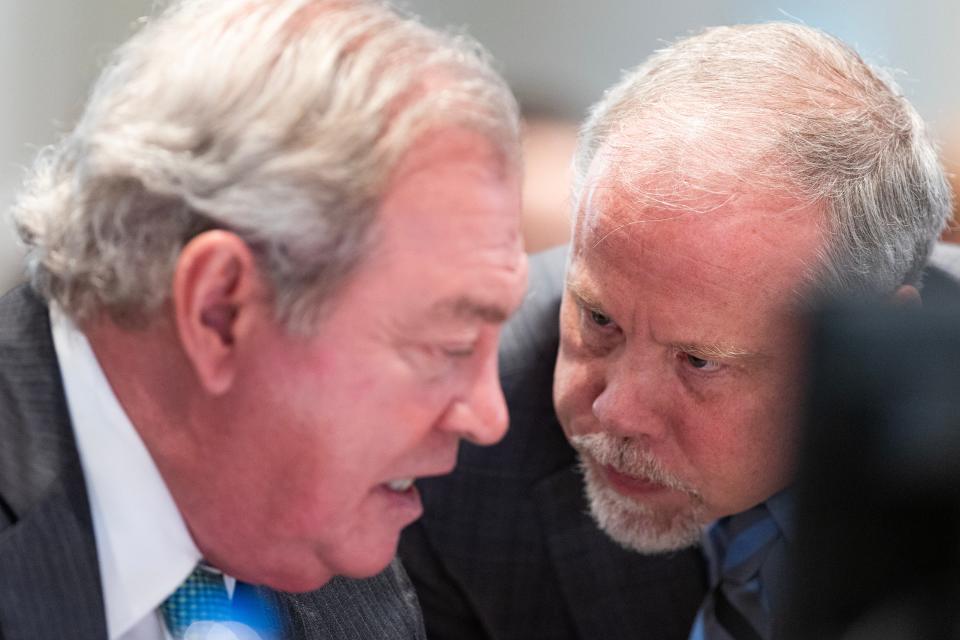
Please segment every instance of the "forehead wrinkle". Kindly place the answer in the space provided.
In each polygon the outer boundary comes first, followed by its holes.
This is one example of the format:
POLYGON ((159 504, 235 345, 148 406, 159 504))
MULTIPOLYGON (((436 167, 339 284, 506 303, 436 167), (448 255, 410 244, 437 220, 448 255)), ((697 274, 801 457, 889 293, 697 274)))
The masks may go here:
MULTIPOLYGON (((651 198, 638 199, 630 197, 619 183, 609 184, 609 180, 599 179, 589 184, 585 203, 578 213, 576 228, 581 238, 592 236, 596 237, 589 247, 579 247, 580 251, 586 248, 595 249, 619 232, 626 232, 629 228, 640 225, 678 220, 691 215, 711 213, 725 205, 729 198, 718 204, 706 208, 696 209, 663 199, 651 198), (612 225, 611 229, 603 229, 612 225)), ((627 239, 631 239, 629 234, 624 233, 627 239)))
POLYGON ((595 249, 612 235, 629 227, 640 224, 663 222, 676 219, 685 214, 679 213, 678 214, 661 218, 651 218, 640 220, 635 220, 623 223, 617 226, 600 237, 591 247, 591 249, 595 249))

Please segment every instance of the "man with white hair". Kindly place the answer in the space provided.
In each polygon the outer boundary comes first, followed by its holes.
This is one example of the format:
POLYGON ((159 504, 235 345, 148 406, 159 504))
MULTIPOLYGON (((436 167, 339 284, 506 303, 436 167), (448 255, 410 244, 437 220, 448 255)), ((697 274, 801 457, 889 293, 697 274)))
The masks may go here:
POLYGON ((424 634, 415 595, 394 558, 399 531, 423 510, 413 479, 451 471, 460 439, 491 445, 506 432, 506 409, 496 373, 498 328, 520 302, 527 272, 519 230, 518 110, 509 91, 475 43, 433 31, 377 2, 359 0, 187 0, 173 4, 119 49, 100 78, 74 131, 40 157, 15 205, 15 223, 26 246, 32 287, 17 288, 0 301, 0 633, 3 640, 154 639, 214 636, 306 638, 413 638, 424 634))
POLYGON ((563 278, 563 255, 555 253, 532 262, 530 298, 504 332, 501 375, 511 412, 511 431, 502 444, 484 451, 464 446, 455 475, 422 484, 428 517, 405 532, 400 551, 419 591, 429 634, 433 639, 681 638, 719 640, 778 637, 784 585, 784 559, 792 535, 790 493, 797 437, 795 418, 804 347, 804 310, 822 296, 915 300, 931 250, 951 210, 948 185, 922 121, 890 80, 839 41, 805 25, 770 24, 709 29, 657 52, 605 94, 581 130, 576 162, 574 235, 563 278), (705 585, 685 550, 702 541, 707 568, 705 585), (460 503, 483 518, 481 527, 453 508, 460 503), (602 534, 578 516, 588 509, 602 534), (623 547, 613 549, 604 534, 623 547))

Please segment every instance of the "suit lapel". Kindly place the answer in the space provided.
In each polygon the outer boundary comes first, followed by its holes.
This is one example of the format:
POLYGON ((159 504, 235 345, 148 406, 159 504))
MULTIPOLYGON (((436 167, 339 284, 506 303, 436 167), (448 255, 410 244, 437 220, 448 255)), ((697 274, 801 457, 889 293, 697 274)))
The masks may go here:
POLYGON ((645 556, 622 549, 598 529, 589 515, 580 475, 575 466, 570 466, 540 481, 534 489, 549 551, 567 606, 581 639, 603 638, 607 639, 686 638, 695 613, 706 589, 705 578, 699 552, 693 550, 658 556, 645 556))
POLYGON ((106 638, 107 634, 95 543, 86 498, 78 500, 77 492, 82 492, 82 475, 70 473, 72 481, 65 479, 56 481, 45 498, 30 514, 0 534, 0 618, 4 640, 60 640, 64 638, 106 638))
POLYGON ((106 638, 106 627, 93 530, 88 500, 51 339, 46 307, 26 288, 19 288, 0 301, 0 444, 0 497, 10 524, 0 531, 0 628, 5 639, 55 640, 67 637, 106 638))

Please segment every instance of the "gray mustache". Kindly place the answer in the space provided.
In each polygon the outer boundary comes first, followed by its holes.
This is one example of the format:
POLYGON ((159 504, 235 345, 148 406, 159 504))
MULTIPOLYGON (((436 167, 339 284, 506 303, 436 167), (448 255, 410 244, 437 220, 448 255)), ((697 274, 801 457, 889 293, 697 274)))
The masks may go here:
POLYGON ((590 433, 579 435, 574 435, 569 438, 571 445, 580 453, 589 457, 601 465, 610 467, 619 473, 655 482, 669 488, 697 496, 698 492, 674 475, 665 470, 662 464, 654 455, 634 441, 628 438, 618 437, 603 433, 590 433))

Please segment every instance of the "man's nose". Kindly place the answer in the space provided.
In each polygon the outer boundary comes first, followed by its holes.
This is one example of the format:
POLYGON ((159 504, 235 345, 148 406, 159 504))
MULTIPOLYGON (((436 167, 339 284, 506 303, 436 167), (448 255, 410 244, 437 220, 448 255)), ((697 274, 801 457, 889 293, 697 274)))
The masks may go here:
POLYGON ((454 400, 442 420, 442 428, 478 445, 492 445, 502 439, 506 432, 508 421, 508 413, 498 374, 496 347, 486 359, 472 385, 465 395, 454 400))
POLYGON ((661 410, 670 392, 666 378, 666 372, 660 371, 649 361, 644 362, 634 358, 620 358, 606 370, 604 386, 592 403, 592 411, 604 431, 619 436, 635 438, 644 437, 653 440, 661 439, 666 434, 666 419, 661 410))

